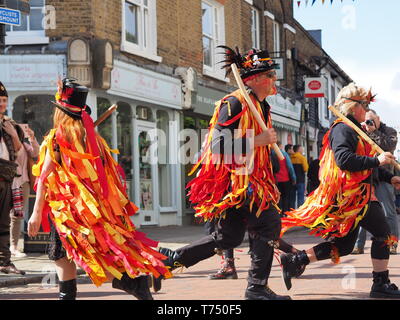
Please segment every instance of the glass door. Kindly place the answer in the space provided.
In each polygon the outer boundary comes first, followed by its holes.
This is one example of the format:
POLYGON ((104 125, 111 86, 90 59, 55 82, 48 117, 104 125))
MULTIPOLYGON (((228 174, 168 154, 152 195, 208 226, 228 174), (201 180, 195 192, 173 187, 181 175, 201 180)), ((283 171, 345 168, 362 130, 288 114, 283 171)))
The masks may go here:
POLYGON ((136 204, 140 209, 139 214, 140 219, 139 220, 141 225, 156 225, 159 223, 158 218, 158 203, 156 190, 158 190, 155 153, 156 149, 156 141, 152 140, 149 131, 155 129, 155 125, 150 123, 138 123, 136 132, 136 136, 138 155, 137 159, 138 179, 137 184, 138 196, 136 204))

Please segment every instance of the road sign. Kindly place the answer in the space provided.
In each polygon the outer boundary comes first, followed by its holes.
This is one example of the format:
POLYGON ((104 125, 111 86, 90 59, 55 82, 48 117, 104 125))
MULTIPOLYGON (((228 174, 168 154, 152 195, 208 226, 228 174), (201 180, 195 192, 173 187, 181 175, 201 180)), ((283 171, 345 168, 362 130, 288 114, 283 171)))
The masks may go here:
POLYGON ((16 26, 20 26, 21 24, 21 13, 19 10, 15 10, 6 8, 1 8, 0 6, 0 24, 6 24, 16 26))
MULTIPOLYGON (((19 0, 3 0, 4 4, 4 7, 7 8, 21 11, 21 13, 25 14, 29 14, 30 12, 30 5, 28 2, 19 0)), ((1 0, 0 2, 1 4, 1 0)))

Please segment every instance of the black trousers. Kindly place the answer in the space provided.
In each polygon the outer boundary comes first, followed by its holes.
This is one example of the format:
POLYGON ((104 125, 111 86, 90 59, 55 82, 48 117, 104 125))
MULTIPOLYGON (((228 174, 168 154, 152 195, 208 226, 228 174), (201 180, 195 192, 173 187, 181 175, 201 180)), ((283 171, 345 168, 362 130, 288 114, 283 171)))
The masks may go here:
POLYGON ((388 246, 385 242, 390 234, 390 228, 388 224, 382 207, 379 202, 373 201, 370 205, 369 209, 363 219, 359 223, 357 227, 346 236, 342 238, 336 238, 331 241, 321 243, 313 248, 318 260, 330 259, 331 255, 332 246, 335 246, 338 250, 340 256, 344 256, 349 254, 353 251, 359 232, 361 226, 373 235, 371 251, 371 258, 383 260, 389 259, 390 251, 388 246))
POLYGON ((13 205, 12 200, 11 183, 3 180, 0 183, 0 266, 8 266, 11 262, 11 253, 9 248, 10 244, 10 211, 13 205))
POLYGON ((283 213, 284 213, 290 210, 290 199, 291 195, 290 193, 292 189, 293 186, 291 181, 286 181, 288 182, 279 182, 278 181, 277 186, 281 194, 280 197, 279 207, 281 208, 283 213))
POLYGON ((180 248, 176 251, 180 256, 179 260, 185 267, 189 267, 197 263, 214 255, 216 248, 224 250, 235 248, 242 243, 246 231, 247 229, 251 238, 250 247, 252 253, 251 258, 251 265, 248 274, 248 282, 254 284, 265 285, 268 281, 269 276, 272 264, 274 247, 267 242, 272 241, 278 241, 281 228, 281 218, 276 209, 272 207, 262 212, 258 218, 256 215, 257 209, 254 205, 252 211, 247 204, 238 209, 232 208, 227 210, 225 219, 220 219, 216 230, 210 235, 204 237, 184 247, 180 248))

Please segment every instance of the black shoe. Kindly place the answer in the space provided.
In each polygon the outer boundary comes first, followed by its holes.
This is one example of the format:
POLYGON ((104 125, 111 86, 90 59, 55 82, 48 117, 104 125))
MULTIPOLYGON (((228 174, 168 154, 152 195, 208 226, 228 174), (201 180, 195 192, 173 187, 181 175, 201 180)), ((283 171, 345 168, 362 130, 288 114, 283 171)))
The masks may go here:
POLYGON ((63 281, 59 281, 59 300, 76 300, 77 290, 77 286, 76 279, 72 279, 72 280, 63 281))
POLYGON ((297 253, 283 253, 280 257, 282 268, 283 277, 287 290, 290 290, 292 286, 291 279, 294 277, 298 277, 304 272, 305 268, 309 263, 309 260, 305 251, 301 251, 297 253))
POLYGON ((390 279, 388 277, 388 271, 384 271, 386 272, 373 272, 373 284, 371 289, 370 296, 372 298, 383 298, 396 299, 400 299, 400 292, 398 288, 395 284, 391 283, 390 284, 390 279))
POLYGON ((13 274, 25 275, 26 274, 25 271, 21 270, 19 270, 13 263, 9 263, 11 264, 4 266, 0 266, 0 271, 1 273, 10 274, 10 273, 13 274))
MULTIPOLYGON (((167 257, 166 259, 162 261, 167 268, 168 266, 170 271, 171 271, 183 265, 178 261, 180 257, 180 255, 175 251, 168 248, 162 248, 162 247, 158 249, 160 253, 167 257)), ((161 290, 162 286, 162 280, 165 278, 161 275, 157 278, 156 279, 153 275, 152 278, 152 284, 153 290, 155 293, 161 290)))
POLYGON ((264 285, 249 284, 246 290, 245 295, 245 299, 248 300, 291 300, 291 296, 284 296, 278 295, 269 288, 268 286, 264 285))
POLYGON ((134 296, 139 300, 153 300, 149 287, 149 276, 141 276, 131 279, 128 274, 124 273, 120 281, 115 277, 112 282, 112 287, 118 289, 122 290, 134 296))

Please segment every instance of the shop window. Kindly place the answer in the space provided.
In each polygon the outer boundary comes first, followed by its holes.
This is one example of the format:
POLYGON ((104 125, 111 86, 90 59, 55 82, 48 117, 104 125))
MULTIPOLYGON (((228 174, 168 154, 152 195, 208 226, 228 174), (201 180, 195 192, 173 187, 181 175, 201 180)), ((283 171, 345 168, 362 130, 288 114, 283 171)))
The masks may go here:
POLYGON ((159 199, 160 207, 173 207, 172 194, 173 189, 172 186, 172 166, 169 161, 170 157, 170 137, 169 120, 169 116, 166 111, 158 110, 157 113, 157 128, 160 133, 161 137, 158 138, 158 143, 157 147, 158 153, 158 169, 159 191, 159 199))
POLYGON ((138 106, 136 109, 136 115, 139 120, 149 121, 153 121, 153 119, 152 110, 148 107, 142 106, 138 106))
POLYGON ((14 120, 18 123, 27 123, 30 127, 35 133, 35 136, 38 142, 41 143, 44 137, 53 126, 53 118, 54 110, 55 106, 50 102, 55 100, 53 95, 21 95, 16 98, 13 104, 13 112, 12 116, 14 120))
POLYGON ((161 57, 157 56, 157 28, 156 5, 156 1, 152 0, 122 0, 122 6, 123 10, 122 15, 122 35, 121 50, 126 52, 145 57, 154 61, 161 62, 161 57))
POLYGON ((216 47, 225 43, 225 38, 224 6, 214 0, 202 0, 202 12, 203 56, 203 74, 225 81, 224 70, 221 70, 217 60, 216 47))
POLYGON ((45 36, 45 31, 43 23, 44 18, 45 6, 45 0, 30 0, 30 7, 31 7, 29 15, 23 14, 21 16, 21 26, 14 26, 6 25, 6 45, 28 44, 32 44, 49 43, 49 38, 45 36))
POLYGON ((121 166, 124 170, 127 180, 132 180, 133 173, 132 166, 132 139, 133 135, 132 130, 132 110, 130 105, 124 102, 118 102, 117 128, 118 144, 118 149, 120 153, 118 157, 118 161, 121 166))
MULTIPOLYGON (((191 116, 184 116, 184 129, 191 129, 196 130, 198 141, 199 150, 196 150, 199 152, 205 138, 205 134, 209 125, 209 120, 207 119, 196 118, 191 116)), ((191 181, 195 177, 197 172, 193 173, 190 177, 188 174, 192 170, 195 159, 190 159, 189 163, 185 165, 185 185, 191 181)), ((186 209, 192 208, 187 196, 186 196, 185 205, 186 209)), ((185 142, 184 143, 188 142, 189 136, 185 142)))
MULTIPOLYGON (((106 119, 97 127, 99 129, 97 129, 99 133, 106 141, 109 146, 112 146, 112 123, 111 116, 106 119)), ((97 114, 100 115, 107 111, 111 106, 111 104, 109 100, 104 98, 99 97, 98 99, 97 97, 97 114)))
POLYGON ((276 54, 277 53, 280 51, 280 26, 278 22, 274 21, 273 24, 273 50, 276 54))

